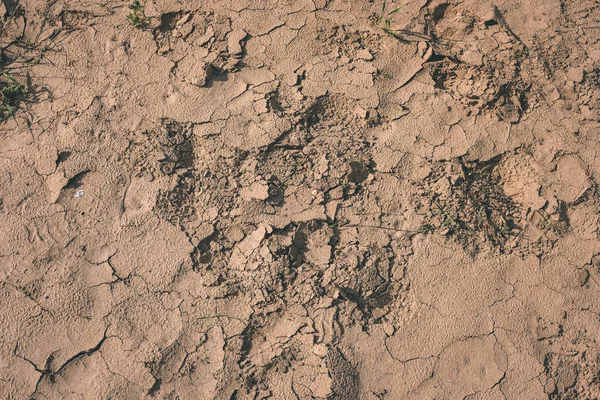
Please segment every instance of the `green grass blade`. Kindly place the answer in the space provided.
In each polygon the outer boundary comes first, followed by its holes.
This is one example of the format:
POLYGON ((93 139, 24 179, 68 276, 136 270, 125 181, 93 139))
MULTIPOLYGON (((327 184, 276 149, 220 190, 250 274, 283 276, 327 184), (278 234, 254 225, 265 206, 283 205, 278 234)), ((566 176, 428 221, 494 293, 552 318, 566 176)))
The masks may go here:
POLYGON ((399 11, 402 7, 403 6, 399 6, 395 8, 395 9, 388 13, 388 17, 389 16, 399 11))

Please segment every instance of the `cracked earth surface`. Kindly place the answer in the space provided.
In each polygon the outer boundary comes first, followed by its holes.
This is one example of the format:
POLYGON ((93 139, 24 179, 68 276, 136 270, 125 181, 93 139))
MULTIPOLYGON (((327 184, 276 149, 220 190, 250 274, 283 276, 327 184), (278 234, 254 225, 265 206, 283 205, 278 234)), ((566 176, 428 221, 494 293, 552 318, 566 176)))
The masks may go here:
POLYGON ((381 2, 350 0, 148 0, 132 11, 131 2, 77 0, 3 0, 0 4, 3 71, 26 85, 30 99, 0 125, 0 399, 57 399, 589 399, 600 399, 600 235, 599 226, 600 130, 600 3, 596 0, 412 0, 389 4, 381 19, 381 2), (395 37, 380 28, 387 17, 395 37))

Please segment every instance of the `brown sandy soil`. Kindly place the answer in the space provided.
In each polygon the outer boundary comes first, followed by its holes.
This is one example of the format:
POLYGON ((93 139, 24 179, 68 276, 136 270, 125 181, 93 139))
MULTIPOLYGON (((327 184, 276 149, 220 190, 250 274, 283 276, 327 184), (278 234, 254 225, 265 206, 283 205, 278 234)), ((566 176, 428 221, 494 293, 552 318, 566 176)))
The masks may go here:
POLYGON ((2 399, 491 399, 600 399, 600 159, 600 2, 596 0, 409 0, 397 3, 361 0, 149 0, 140 2, 109 0, 2 0, 0 103, 0 393, 2 399))

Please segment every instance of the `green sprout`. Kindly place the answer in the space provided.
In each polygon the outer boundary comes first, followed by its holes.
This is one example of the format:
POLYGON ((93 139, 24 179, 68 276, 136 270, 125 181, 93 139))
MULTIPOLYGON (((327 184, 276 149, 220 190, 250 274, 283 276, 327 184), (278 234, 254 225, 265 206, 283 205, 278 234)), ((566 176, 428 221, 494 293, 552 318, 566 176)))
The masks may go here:
POLYGON ((14 118, 16 110, 21 102, 25 100, 26 91, 24 85, 15 80, 12 76, 5 72, 3 72, 1 77, 5 79, 0 80, 0 101, 1 105, 0 110, 0 116, 3 117, 7 113, 14 118))
POLYGON ((397 7, 388 12, 387 9, 387 0, 384 0, 382 8, 381 14, 378 21, 378 27, 386 33, 391 36, 397 38, 399 34, 391 28, 391 16, 396 13, 400 10, 402 6, 397 7))
POLYGON ((127 15, 127 18, 130 22, 135 28, 143 28, 146 23, 146 19, 144 11, 144 7, 139 0, 135 0, 128 8, 133 11, 127 15))

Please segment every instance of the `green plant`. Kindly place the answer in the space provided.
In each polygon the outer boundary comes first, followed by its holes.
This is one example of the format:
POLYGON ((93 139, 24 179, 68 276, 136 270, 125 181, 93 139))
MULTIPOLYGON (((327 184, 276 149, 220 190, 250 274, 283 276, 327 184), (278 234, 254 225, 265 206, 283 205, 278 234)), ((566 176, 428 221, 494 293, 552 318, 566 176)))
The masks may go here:
POLYGON ((140 0, 134 0, 134 2, 128 7, 135 12, 141 12, 143 11, 143 7, 139 1, 140 0))
POLYGON ((384 0, 381 13, 377 21, 377 27, 390 36, 404 43, 419 41, 432 42, 434 39, 426 34, 421 33, 405 29, 400 29, 392 28, 392 22, 391 17, 400 10, 402 6, 396 7, 390 11, 387 11, 387 0, 384 0))
POLYGON ((136 28, 143 28, 146 24, 146 19, 144 11, 144 7, 139 0, 135 0, 128 8, 133 11, 127 15, 127 17, 131 24, 136 28))
POLYGON ((402 6, 397 7, 388 12, 387 9, 387 0, 384 0, 382 7, 381 15, 378 20, 378 27, 384 31, 384 32, 393 37, 398 38, 398 33, 391 28, 391 16, 400 10, 402 6))
POLYGON ((515 244, 515 238, 522 236, 523 210, 514 200, 505 193, 500 175, 493 171, 499 160, 494 160, 486 162, 465 162, 459 159, 457 164, 452 164, 452 174, 455 178, 451 180, 444 176, 448 173, 447 165, 438 167, 431 177, 429 182, 435 182, 433 191, 431 186, 425 186, 421 195, 431 221, 420 229, 424 232, 436 231, 444 235, 454 237, 464 248, 474 253, 478 251, 483 244, 497 249, 501 252, 510 251, 515 244), (447 186, 437 186, 442 182, 448 182, 447 186))
POLYGON ((3 72, 0 81, 0 100, 1 104, 0 111, 0 117, 3 118, 8 114, 9 116, 14 117, 16 109, 18 108, 19 104, 25 100, 26 94, 25 86, 14 79, 12 76, 5 72, 3 72))
POLYGON ((445 207, 444 207, 436 200, 432 200, 433 204, 436 206, 439 213, 443 218, 441 224, 442 227, 447 228, 451 232, 455 232, 461 228, 461 224, 447 211, 445 207))
POLYGON ((421 227, 416 233, 423 233, 425 234, 434 232, 437 228, 435 225, 429 224, 423 224, 421 227))
POLYGON ((511 56, 512 59, 517 61, 521 60, 522 57, 523 59, 524 54, 523 50, 519 49, 516 49, 511 56))

